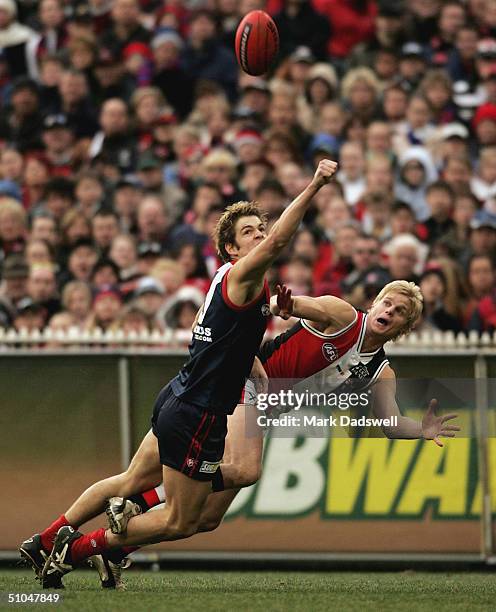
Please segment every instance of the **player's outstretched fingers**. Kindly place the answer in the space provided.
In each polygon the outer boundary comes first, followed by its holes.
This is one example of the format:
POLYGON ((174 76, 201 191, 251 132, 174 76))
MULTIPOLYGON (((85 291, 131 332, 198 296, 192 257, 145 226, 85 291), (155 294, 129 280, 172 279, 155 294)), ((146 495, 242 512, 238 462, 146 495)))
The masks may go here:
POLYGON ((455 431, 453 432, 461 431, 461 427, 460 427, 456 425, 443 425, 443 430, 448 431, 455 431))
POLYGON ((433 439, 433 440, 439 447, 443 447, 443 444, 440 439, 439 436, 435 436, 433 439))
POLYGON ((451 437, 451 438, 455 437, 455 433, 451 431, 443 430, 442 430, 439 435, 441 435, 444 437, 451 437))
POLYGON ((442 423, 446 422, 446 421, 454 419, 458 417, 458 414, 452 413, 445 415, 442 416, 442 423))
POLYGON ((437 399, 433 398, 434 399, 431 399, 427 408, 427 413, 435 414, 438 404, 438 403, 437 399))

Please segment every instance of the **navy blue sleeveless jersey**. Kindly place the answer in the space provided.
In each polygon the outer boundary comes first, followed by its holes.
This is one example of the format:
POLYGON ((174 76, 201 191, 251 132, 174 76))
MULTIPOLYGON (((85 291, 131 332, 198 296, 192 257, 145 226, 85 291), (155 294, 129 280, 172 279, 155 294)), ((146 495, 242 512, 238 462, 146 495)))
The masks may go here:
POLYGON ((171 382, 173 393, 180 399, 215 414, 232 414, 240 399, 245 380, 249 375, 256 355, 265 332, 270 311, 270 297, 266 280, 262 292, 248 304, 240 307, 230 301, 227 294, 227 276, 233 264, 228 263, 221 267, 214 278, 210 287, 193 332, 193 338, 189 348, 190 358, 171 382))

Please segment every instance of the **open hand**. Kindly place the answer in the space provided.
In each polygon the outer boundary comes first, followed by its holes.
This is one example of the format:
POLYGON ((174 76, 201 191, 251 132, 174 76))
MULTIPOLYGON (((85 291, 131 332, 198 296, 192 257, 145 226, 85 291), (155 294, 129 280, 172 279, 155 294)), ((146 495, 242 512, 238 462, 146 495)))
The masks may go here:
POLYGON ((277 296, 277 300, 276 302, 278 310, 277 316, 281 317, 282 319, 287 320, 292 316, 293 310, 293 300, 290 289, 283 285, 277 285, 276 288, 277 296))
POLYGON ((447 424, 448 421, 457 418, 458 415, 453 413, 440 416, 437 416, 435 412, 438 403, 436 399, 432 399, 422 420, 422 435, 424 439, 433 440, 439 446, 442 448, 443 444, 439 436, 448 437, 455 437, 455 432, 460 431, 460 427, 451 424, 447 424))

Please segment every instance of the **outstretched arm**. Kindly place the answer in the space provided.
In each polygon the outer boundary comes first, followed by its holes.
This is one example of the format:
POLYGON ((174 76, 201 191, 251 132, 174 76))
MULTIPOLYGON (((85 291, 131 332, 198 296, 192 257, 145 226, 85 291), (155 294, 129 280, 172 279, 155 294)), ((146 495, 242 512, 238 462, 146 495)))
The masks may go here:
POLYGON ((239 260, 229 273, 228 280, 228 293, 231 300, 238 305, 245 303, 247 297, 256 293, 261 289, 264 274, 273 262, 290 241, 297 230, 315 194, 330 180, 337 170, 337 162, 322 159, 311 182, 305 189, 285 210, 279 219, 275 222, 267 236, 251 251, 245 256, 239 260))
POLYGON ((284 286, 278 285, 276 288, 277 294, 271 297, 270 308, 273 315, 278 316, 286 320, 293 316, 307 320, 311 323, 317 323, 328 326, 334 323, 345 326, 351 322, 356 315, 356 312, 352 306, 339 298, 332 296, 324 296, 316 297, 302 296, 292 297, 291 290, 284 286))
POLYGON ((436 416, 435 412, 438 400, 432 399, 421 422, 416 421, 401 414, 396 401, 396 377, 392 368, 386 366, 373 387, 373 409, 376 416, 382 418, 398 417, 398 426, 383 427, 384 434, 389 438, 415 439, 420 438, 432 440, 439 446, 444 446, 439 437, 455 437, 455 432, 460 431, 460 427, 447 423, 458 416, 454 414, 436 416))

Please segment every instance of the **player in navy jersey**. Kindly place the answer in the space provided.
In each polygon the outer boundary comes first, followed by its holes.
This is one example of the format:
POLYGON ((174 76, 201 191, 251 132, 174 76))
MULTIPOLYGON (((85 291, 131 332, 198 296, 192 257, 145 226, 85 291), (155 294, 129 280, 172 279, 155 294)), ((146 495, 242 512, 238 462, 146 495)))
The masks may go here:
MULTIPOLYGON (((272 296, 271 313, 286 319, 292 316, 300 317, 300 321, 287 331, 262 346, 259 355, 270 381, 281 379, 298 380, 322 374, 322 389, 339 393, 351 385, 354 393, 372 385, 373 395, 373 411, 377 417, 385 419, 394 416, 398 419, 397 426, 383 427, 386 437, 412 439, 418 438, 431 439, 442 447, 441 436, 453 437, 460 427, 447 423, 457 415, 449 414, 438 417, 435 413, 436 401, 432 400, 421 422, 401 415, 395 399, 396 389, 395 375, 384 352, 383 344, 410 332, 422 312, 422 298, 419 287, 406 281, 393 281, 383 288, 368 313, 359 312, 345 301, 332 296, 312 297, 300 296, 293 298, 285 288, 278 288, 278 296, 272 296)), ((246 486, 256 481, 261 473, 262 448, 261 437, 246 436, 246 426, 253 431, 256 427, 257 410, 255 406, 240 405, 230 418, 226 452, 223 465, 231 465, 230 473, 236 473, 238 481, 229 483, 230 489, 211 495, 204 509, 199 526, 199 531, 210 531, 217 527, 239 490, 236 486, 246 486)), ((164 500, 166 495, 163 486, 130 498, 139 503, 143 512, 164 500)), ((120 531, 125 529, 126 517, 113 516, 113 523, 120 531)))
POLYGON ((190 357, 179 373, 158 395, 152 415, 152 431, 146 435, 126 474, 108 478, 93 485, 60 517, 46 529, 23 543, 20 548, 21 555, 30 562, 45 586, 58 585, 62 576, 90 556, 115 549, 189 537, 198 531, 201 514, 212 488, 213 479, 221 489, 224 475, 219 467, 224 451, 228 415, 234 411, 264 334, 270 309, 265 273, 296 232, 314 196, 336 173, 337 163, 322 159, 310 184, 286 209, 267 234, 264 217, 254 203, 240 202, 227 208, 216 228, 217 251, 226 263, 217 273, 204 303, 197 316, 189 349, 190 357), (132 517, 125 534, 119 535, 102 529, 83 535, 75 529, 103 511, 109 498, 123 496, 155 486, 157 482, 157 456, 160 463, 167 501, 166 507, 158 512, 132 517), (134 488, 126 490, 132 482, 134 488))

